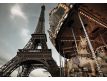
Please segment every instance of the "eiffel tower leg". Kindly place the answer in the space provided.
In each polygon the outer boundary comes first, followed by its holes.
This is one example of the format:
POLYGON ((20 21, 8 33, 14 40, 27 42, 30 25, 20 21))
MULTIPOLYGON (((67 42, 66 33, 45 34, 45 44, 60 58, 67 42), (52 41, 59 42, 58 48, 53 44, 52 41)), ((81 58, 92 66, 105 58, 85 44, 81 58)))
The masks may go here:
POLYGON ((16 59, 18 59, 16 55, 13 59, 12 59, 7 63, 0 68, 0 75, 1 77, 5 77, 10 76, 11 73, 17 68, 19 64, 17 62, 18 60, 16 59))
POLYGON ((18 77, 28 77, 33 68, 33 66, 31 65, 23 65, 22 68, 22 72, 18 74, 18 77))

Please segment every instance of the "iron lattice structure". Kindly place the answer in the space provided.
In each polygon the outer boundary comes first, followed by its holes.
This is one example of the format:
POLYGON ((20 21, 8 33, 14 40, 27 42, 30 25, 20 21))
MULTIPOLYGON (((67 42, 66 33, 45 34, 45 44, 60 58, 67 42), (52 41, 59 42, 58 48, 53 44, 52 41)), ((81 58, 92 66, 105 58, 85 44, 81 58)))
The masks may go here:
POLYGON ((0 76, 2 77, 6 77, 10 76, 13 71, 17 68, 21 66, 22 66, 22 68, 21 72, 19 72, 17 76, 21 77, 25 77, 29 76, 30 72, 36 68, 38 67, 45 68, 49 73, 50 71, 51 76, 55 77, 58 76, 59 76, 59 72, 57 71, 59 71, 58 67, 56 63, 53 59, 52 56, 51 49, 48 49, 46 42, 47 42, 47 38, 45 32, 45 17, 44 19, 45 12, 45 8, 44 4, 41 8, 41 11, 38 23, 35 31, 34 32, 31 36, 32 36, 28 43, 27 43, 23 49, 19 49, 16 56, 0 68, 0 76), (38 48, 41 47, 41 49, 38 48))

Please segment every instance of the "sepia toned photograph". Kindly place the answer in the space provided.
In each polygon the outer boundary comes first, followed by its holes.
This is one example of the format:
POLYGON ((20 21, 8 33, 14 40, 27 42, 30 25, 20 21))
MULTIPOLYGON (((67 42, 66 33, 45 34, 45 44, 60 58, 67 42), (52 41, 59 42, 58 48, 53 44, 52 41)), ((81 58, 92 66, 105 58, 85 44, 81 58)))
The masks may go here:
POLYGON ((0 3, 0 77, 107 77, 107 4, 105 3, 0 3))

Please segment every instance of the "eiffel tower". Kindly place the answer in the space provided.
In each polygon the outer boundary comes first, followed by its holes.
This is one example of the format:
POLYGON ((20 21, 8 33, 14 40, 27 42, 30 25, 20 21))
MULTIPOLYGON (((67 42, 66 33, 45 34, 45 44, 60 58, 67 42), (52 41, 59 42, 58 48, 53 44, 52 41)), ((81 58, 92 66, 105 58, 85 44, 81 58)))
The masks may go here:
POLYGON ((50 73, 52 77, 58 77, 59 75, 59 69, 56 63, 53 59, 52 56, 51 49, 48 49, 46 42, 47 42, 47 38, 45 32, 45 17, 44 19, 45 11, 45 7, 43 4, 41 7, 41 11, 38 23, 36 29, 33 34, 31 34, 32 37, 31 38, 28 43, 27 43, 23 49, 19 49, 16 56, 0 68, 0 76, 3 77, 9 77, 13 71, 19 67, 22 67, 22 69, 20 73, 19 71, 17 76, 20 77, 28 77, 31 72, 32 71, 37 68, 44 68, 50 73))

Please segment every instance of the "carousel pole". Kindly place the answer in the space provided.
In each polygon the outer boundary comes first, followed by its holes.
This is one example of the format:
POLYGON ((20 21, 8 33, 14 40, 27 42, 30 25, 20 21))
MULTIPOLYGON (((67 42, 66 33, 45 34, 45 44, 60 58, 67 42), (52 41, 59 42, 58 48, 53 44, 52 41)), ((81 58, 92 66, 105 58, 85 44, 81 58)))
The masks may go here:
POLYGON ((62 58, 60 54, 60 65, 61 69, 60 67, 61 71, 61 78, 62 76, 62 58))
POLYGON ((72 32, 74 40, 76 47, 77 52, 78 54, 78 49, 77 44, 76 37, 74 33, 73 29, 72 27, 72 32))
POLYGON ((61 57, 59 53, 59 57, 60 67, 60 78, 62 76, 61 73, 61 57))
POLYGON ((62 59, 62 78, 64 75, 64 70, 63 63, 64 61, 62 59))
POLYGON ((64 61, 63 65, 64 63, 63 68, 64 66, 63 73, 64 77, 65 75, 65 55, 63 50, 64 57, 64 61))
POLYGON ((60 49, 60 45, 59 44, 61 43, 58 44, 59 48, 59 57, 60 67, 59 65, 60 69, 60 78, 62 75, 61 72, 62 74, 61 69, 61 60, 60 49))
POLYGON ((62 77, 62 59, 60 54, 60 77, 62 77))
POLYGON ((89 47, 91 51, 93 57, 97 66, 97 69, 101 77, 102 75, 103 77, 103 74, 97 61, 95 53, 91 43, 87 32, 85 28, 84 24, 81 17, 79 13, 78 12, 79 19, 81 24, 86 37, 89 47))

